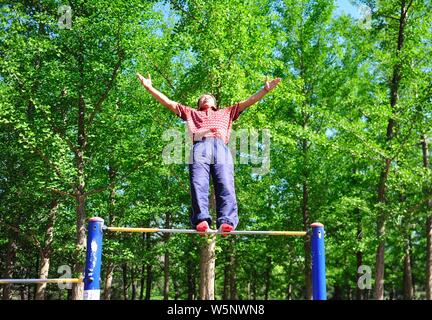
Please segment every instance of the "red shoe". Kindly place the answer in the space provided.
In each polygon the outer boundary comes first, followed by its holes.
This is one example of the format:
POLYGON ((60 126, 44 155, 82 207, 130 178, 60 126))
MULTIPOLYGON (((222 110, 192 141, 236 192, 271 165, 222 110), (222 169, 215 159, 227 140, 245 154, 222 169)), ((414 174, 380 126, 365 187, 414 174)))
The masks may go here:
POLYGON ((204 233, 209 229, 209 225, 208 225, 207 221, 203 221, 201 222, 196 226, 196 230, 200 233, 204 233))
POLYGON ((219 229, 221 233, 221 235, 225 237, 229 235, 227 234, 225 234, 233 230, 234 228, 233 226, 225 223, 223 223, 220 227, 219 229))

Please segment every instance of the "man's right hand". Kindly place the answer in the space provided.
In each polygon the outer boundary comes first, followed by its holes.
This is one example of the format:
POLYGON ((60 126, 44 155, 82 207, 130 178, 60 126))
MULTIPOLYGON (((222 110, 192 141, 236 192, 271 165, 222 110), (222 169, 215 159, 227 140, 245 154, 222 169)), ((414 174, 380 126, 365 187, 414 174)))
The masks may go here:
POLYGON ((152 87, 152 84, 150 74, 148 74, 148 78, 143 77, 141 74, 137 73, 137 77, 144 87, 148 89, 152 87))

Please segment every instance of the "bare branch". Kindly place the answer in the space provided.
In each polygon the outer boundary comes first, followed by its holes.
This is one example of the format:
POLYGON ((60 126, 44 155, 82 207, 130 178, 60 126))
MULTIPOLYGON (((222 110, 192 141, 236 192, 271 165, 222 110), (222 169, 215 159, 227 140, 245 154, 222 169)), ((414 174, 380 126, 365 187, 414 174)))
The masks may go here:
POLYGON ((420 202, 413 206, 408 209, 408 213, 414 213, 421 208, 421 206, 428 202, 428 201, 432 200, 432 193, 429 193, 426 197, 421 200, 420 202))
POLYGON ((405 12, 406 14, 412 5, 413 3, 413 0, 411 0, 407 6, 405 12))
POLYGON ((381 14, 381 16, 386 18, 391 19, 398 21, 399 21, 399 18, 384 14, 381 14))
POLYGON ((93 122, 94 118, 101 108, 103 103, 106 99, 113 86, 115 80, 119 72, 119 70, 124 59, 124 55, 123 51, 120 51, 119 55, 119 59, 114 68, 112 72, 111 77, 109 81, 106 86, 105 90, 99 98, 95 105, 95 107, 93 111, 90 115, 88 125, 91 126, 93 122))
POLYGON ((76 199, 75 195, 58 189, 54 188, 49 188, 49 191, 60 194, 61 195, 66 196, 71 198, 76 199))
POLYGON ((0 219, 0 224, 6 227, 15 232, 19 235, 26 239, 31 243, 36 246, 42 256, 43 254, 42 247, 39 241, 34 234, 31 234, 27 231, 20 230, 18 227, 11 225, 1 220, 0 219))
POLYGON ((67 137, 66 136, 63 131, 62 131, 56 126, 55 126, 53 122, 51 124, 53 132, 58 134, 62 140, 66 142, 72 152, 77 156, 77 152, 78 152, 77 148, 73 145, 72 141, 67 137))
MULTIPOLYGON (((158 73, 165 79, 172 90, 175 90, 175 88, 172 82, 162 71, 157 65, 152 63, 152 66, 154 70, 158 73)), ((148 61, 152 61, 146 54, 144 51, 144 56, 146 57, 148 61)))
MULTIPOLYGON (((55 172, 59 179, 65 180, 65 179, 59 168, 53 164, 50 160, 41 150, 29 143, 25 141, 26 145, 37 155, 45 162, 45 164, 55 172)), ((5 125, 9 126, 12 130, 20 131, 20 130, 16 128, 16 127, 9 123, 5 125)), ((25 136, 23 132, 21 130, 21 134, 25 136)), ((73 187, 72 183, 70 185, 73 187)))
POLYGON ((109 188, 113 187, 115 184, 116 183, 111 183, 107 185, 106 186, 91 190, 91 191, 85 193, 84 196, 86 197, 91 195, 94 194, 105 191, 106 190, 109 188))
POLYGON ((64 181, 64 177, 59 168, 53 164, 47 156, 39 149, 35 147, 31 146, 30 146, 35 154, 36 154, 45 162, 47 166, 54 170, 59 179, 63 179, 64 181))
POLYGON ((203 24, 202 20, 199 19, 195 16, 189 11, 185 10, 182 6, 174 2, 171 2, 171 4, 173 7, 173 8, 182 12, 194 20, 198 23, 200 27, 198 30, 202 30, 201 31, 205 29, 203 24))

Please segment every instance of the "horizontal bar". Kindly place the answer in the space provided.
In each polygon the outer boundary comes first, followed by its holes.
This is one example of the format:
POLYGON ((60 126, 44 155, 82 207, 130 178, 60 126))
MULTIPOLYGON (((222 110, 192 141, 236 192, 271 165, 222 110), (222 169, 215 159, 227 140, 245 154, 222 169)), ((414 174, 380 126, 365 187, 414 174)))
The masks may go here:
POLYGON ((226 235, 230 234, 235 235, 259 235, 282 236, 305 236, 307 232, 303 231, 240 231, 222 232, 218 230, 213 230, 211 229, 205 232, 199 232, 195 230, 189 229, 172 229, 150 228, 140 228, 118 227, 106 227, 105 229, 112 232, 126 232, 149 233, 155 233, 159 232, 164 233, 173 233, 196 234, 221 234, 226 235))
POLYGON ((57 279, 0 279, 0 284, 23 284, 42 283, 79 283, 83 282, 83 278, 61 278, 57 279))

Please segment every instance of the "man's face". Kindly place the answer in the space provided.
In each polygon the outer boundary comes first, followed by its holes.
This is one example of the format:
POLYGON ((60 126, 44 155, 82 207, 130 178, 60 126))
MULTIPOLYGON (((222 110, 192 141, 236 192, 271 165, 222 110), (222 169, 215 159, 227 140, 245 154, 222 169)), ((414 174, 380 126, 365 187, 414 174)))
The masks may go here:
POLYGON ((214 107, 216 106, 216 102, 214 98, 210 95, 203 95, 202 97, 201 95, 199 102, 200 110, 205 110, 209 108, 214 107))

